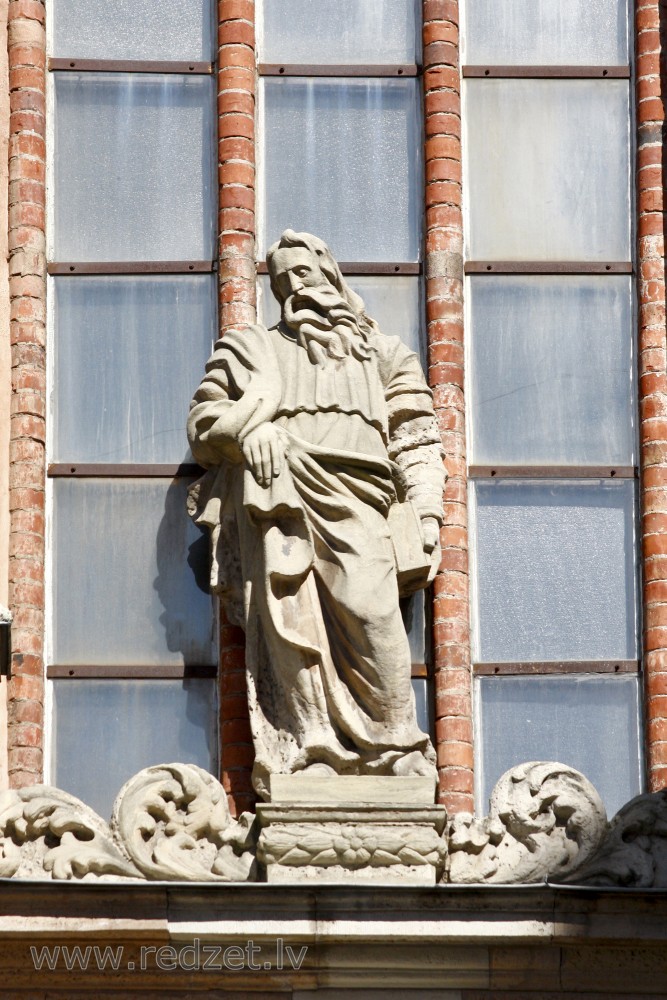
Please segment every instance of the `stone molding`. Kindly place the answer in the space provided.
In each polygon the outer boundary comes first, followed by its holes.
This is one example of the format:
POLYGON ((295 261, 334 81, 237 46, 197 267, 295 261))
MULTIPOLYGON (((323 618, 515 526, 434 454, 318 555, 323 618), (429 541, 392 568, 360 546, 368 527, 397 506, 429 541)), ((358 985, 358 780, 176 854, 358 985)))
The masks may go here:
POLYGON ((263 804, 253 813, 232 819, 222 784, 196 765, 177 763, 149 767, 131 778, 119 792, 109 824, 74 796, 51 786, 38 785, 0 792, 0 877, 26 880, 220 882, 265 881, 267 868, 270 881, 351 881, 360 873, 374 883, 427 884, 440 876, 440 884, 504 885, 543 882, 641 888, 667 888, 667 791, 636 796, 609 823, 597 791, 585 777, 573 769, 554 762, 527 762, 505 773, 494 789, 487 817, 458 814, 446 823, 443 807, 404 803, 263 804))
POLYGON ((321 882, 354 881, 358 883, 435 884, 444 868, 448 843, 443 835, 446 819, 446 809, 438 806, 369 804, 365 806, 341 803, 334 806, 265 804, 257 806, 261 829, 258 844, 258 860, 265 865, 269 882, 285 882, 314 879, 321 882))

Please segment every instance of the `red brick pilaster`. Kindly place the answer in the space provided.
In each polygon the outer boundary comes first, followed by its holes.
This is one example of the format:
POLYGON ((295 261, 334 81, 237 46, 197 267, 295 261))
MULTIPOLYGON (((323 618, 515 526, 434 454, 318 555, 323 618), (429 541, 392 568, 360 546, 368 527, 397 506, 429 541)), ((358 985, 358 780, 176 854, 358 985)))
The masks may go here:
MULTIPOLYGON (((255 0, 218 0, 218 39, 219 219, 220 334, 231 327, 256 322, 255 240, 255 101, 256 79, 255 44, 255 0)), ((228 794, 231 810, 236 815, 253 807, 255 799, 251 783, 251 771, 254 758, 248 713, 245 666, 245 643, 243 631, 226 623, 223 612, 220 642, 221 779, 228 794)))
POLYGON ((221 332, 238 323, 254 323, 256 318, 255 237, 255 101, 256 79, 255 44, 255 0, 219 0, 219 68, 218 72, 219 180, 220 215, 219 224, 220 292, 220 316, 221 332))
POLYGON ((45 66, 44 3, 40 0, 10 0, 8 18, 10 112, 9 165, 9 238, 10 332, 12 359, 12 395, 10 441, 10 508, 9 603, 14 615, 12 675, 8 690, 8 764, 10 784, 16 788, 42 781, 43 691, 45 414, 45 66))
POLYGON ((665 248, 663 197, 665 180, 663 83, 665 76, 663 57, 665 32, 667 28, 667 4, 662 0, 636 0, 636 59, 638 231, 639 367, 644 605, 643 661, 645 682, 647 769, 649 791, 667 787, 667 355, 665 341, 665 248))
POLYGON ((473 764, 469 621, 468 541, 464 394, 462 213, 461 208, 461 115, 459 61, 458 0, 423 0, 423 20, 426 153, 426 288, 430 383, 434 390, 436 411, 441 429, 449 477, 445 497, 445 523, 442 530, 443 560, 435 581, 434 620, 436 743, 440 781, 440 800, 453 812, 473 809, 473 764))

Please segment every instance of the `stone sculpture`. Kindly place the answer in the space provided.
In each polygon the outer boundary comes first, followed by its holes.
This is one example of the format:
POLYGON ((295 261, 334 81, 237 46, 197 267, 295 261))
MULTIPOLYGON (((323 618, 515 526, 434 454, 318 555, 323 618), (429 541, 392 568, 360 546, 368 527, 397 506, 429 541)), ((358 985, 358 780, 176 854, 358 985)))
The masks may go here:
POLYGON ((110 825, 74 796, 54 787, 40 785, 0 792, 0 877, 64 880, 95 880, 244 881, 255 878, 255 843, 254 816, 243 813, 237 822, 230 815, 224 790, 216 778, 194 765, 175 763, 147 768, 129 780, 117 795, 110 825))
POLYGON ((211 531, 213 590, 225 599, 228 615, 245 628, 249 707, 256 757, 252 780, 260 796, 269 799, 271 774, 368 775, 435 775, 435 756, 429 737, 417 725, 410 675, 410 654, 398 596, 425 587, 437 569, 444 475, 442 450, 432 402, 417 356, 396 337, 384 335, 344 279, 328 247, 316 237, 287 230, 267 255, 272 290, 281 305, 282 320, 270 331, 259 325, 230 331, 217 343, 191 407, 188 432, 194 457, 209 471, 191 492, 191 514, 211 531))
POLYGON ((448 884, 520 884, 540 882, 667 889, 667 791, 632 798, 609 823, 597 791, 580 772, 557 762, 530 762, 506 771, 492 791, 489 815, 478 818, 459 813, 446 824, 444 811, 419 804, 426 778, 397 779, 404 799, 386 806, 382 785, 397 778, 339 778, 332 781, 360 783, 357 801, 331 805, 316 800, 326 789, 314 777, 277 779, 277 803, 260 804, 257 816, 244 812, 236 821, 230 816, 224 789, 214 777, 193 764, 173 763, 146 768, 130 779, 117 794, 110 825, 77 798, 57 788, 40 785, 0 792, 0 877, 37 880, 232 882, 263 881, 294 883, 306 881, 433 885, 437 877, 444 891, 448 884))
POLYGON ((606 812, 596 789, 581 773, 565 765, 553 762, 530 762, 517 766, 501 776, 492 793, 488 815, 479 819, 465 813, 456 814, 450 822, 448 833, 449 847, 446 881, 457 883, 526 883, 544 880, 548 876, 563 878, 579 868, 598 848, 607 827, 606 812))

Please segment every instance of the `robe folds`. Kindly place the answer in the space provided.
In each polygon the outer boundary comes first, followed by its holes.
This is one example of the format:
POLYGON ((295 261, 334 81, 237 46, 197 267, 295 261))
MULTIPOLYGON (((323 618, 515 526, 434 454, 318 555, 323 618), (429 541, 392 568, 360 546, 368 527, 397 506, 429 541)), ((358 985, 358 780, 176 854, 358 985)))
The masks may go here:
POLYGON ((362 360, 350 355, 315 365, 287 327, 268 329, 258 326, 230 332, 218 342, 191 407, 188 430, 194 457, 209 470, 191 492, 191 514, 211 532, 211 585, 245 629, 248 696, 255 753, 253 781, 259 795, 269 798, 269 776, 326 764, 338 774, 433 773, 434 755, 428 736, 418 728, 411 682, 410 651, 400 611, 395 555, 387 514, 394 503, 410 501, 419 515, 440 518, 444 477, 441 446, 430 396, 417 357, 397 339, 373 332, 369 338, 370 357, 362 360), (268 420, 277 427, 286 454, 283 469, 267 487, 260 486, 242 458, 240 443, 246 434, 268 420))

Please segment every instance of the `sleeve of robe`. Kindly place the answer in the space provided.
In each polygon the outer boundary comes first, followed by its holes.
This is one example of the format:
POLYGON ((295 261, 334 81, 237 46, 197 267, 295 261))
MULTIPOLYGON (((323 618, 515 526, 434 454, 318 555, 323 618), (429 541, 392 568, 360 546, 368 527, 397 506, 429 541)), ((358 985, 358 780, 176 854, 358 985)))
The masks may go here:
POLYGON ((241 462, 240 443, 247 434, 261 423, 272 420, 278 407, 281 391, 278 363, 267 331, 262 326, 251 326, 241 330, 230 330, 215 346, 214 352, 206 366, 206 373, 192 400, 187 426, 189 442, 195 459, 205 468, 215 467, 224 459, 234 463, 241 462))
POLYGON ((372 341, 378 353, 380 373, 385 392, 388 414, 388 454, 400 470, 407 500, 413 503, 422 517, 433 516, 441 523, 443 519, 443 494, 446 477, 443 461, 444 453, 433 407, 432 393, 425 381, 419 358, 396 337, 387 337, 380 334, 372 341))

